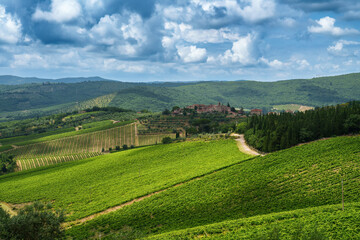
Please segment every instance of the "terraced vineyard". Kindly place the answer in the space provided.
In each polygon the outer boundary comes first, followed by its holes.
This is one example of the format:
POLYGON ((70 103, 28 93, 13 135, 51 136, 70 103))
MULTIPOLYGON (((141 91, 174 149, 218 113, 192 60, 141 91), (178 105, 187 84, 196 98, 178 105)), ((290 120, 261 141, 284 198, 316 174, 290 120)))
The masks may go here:
POLYGON ((111 148, 114 149, 118 146, 121 147, 124 145, 131 146, 139 146, 150 145, 160 143, 163 138, 167 136, 174 138, 176 134, 164 134, 142 135, 137 135, 137 127, 136 122, 128 125, 123 126, 76 136, 68 137, 40 143, 26 145, 10 150, 7 153, 15 156, 19 170, 26 170, 32 168, 63 162, 82 159, 100 155, 111 148))
MULTIPOLYGON (((75 132, 73 127, 69 128, 60 129, 43 133, 20 136, 0 139, 0 143, 2 144, 4 148, 12 149, 14 145, 17 146, 22 146, 50 141, 77 136, 81 135, 95 132, 102 131, 113 128, 127 125, 133 123, 133 121, 125 121, 113 124, 115 123, 110 120, 103 120, 101 121, 92 122, 83 124, 83 129, 76 131, 75 132)), ((0 151, 4 151, 8 149, 2 150, 0 146, 0 151)))
POLYGON ((20 171, 29 169, 34 168, 51 165, 65 162, 78 160, 82 159, 89 158, 101 155, 101 153, 93 152, 89 152, 91 153, 82 153, 66 155, 57 156, 55 155, 37 155, 36 157, 32 158, 28 158, 17 160, 17 164, 19 168, 20 171))
MULTIPOLYGON (((360 177, 360 136, 354 137, 340 137, 315 142, 270 154, 264 157, 259 157, 238 164, 177 187, 155 195, 114 212, 96 218, 82 225, 73 227, 67 232, 76 239, 88 238, 94 235, 94 228, 103 236, 110 233, 129 234, 140 234, 146 236, 174 231, 238 219, 244 219, 258 215, 309 208, 341 203, 341 177, 344 181, 345 197, 345 209, 353 202, 357 202, 360 191, 359 185, 360 177)), ((359 225, 352 223, 348 228, 360 233, 359 225)), ((187 239, 185 234, 173 239, 187 239)), ((352 209, 359 215, 359 208, 355 207, 352 209)), ((243 232, 239 222, 239 235, 243 232)), ((250 224, 256 224, 258 219, 254 219, 250 224)), ((318 220, 319 225, 327 222, 318 220)), ((227 239, 232 239, 230 235, 232 228, 227 239)))

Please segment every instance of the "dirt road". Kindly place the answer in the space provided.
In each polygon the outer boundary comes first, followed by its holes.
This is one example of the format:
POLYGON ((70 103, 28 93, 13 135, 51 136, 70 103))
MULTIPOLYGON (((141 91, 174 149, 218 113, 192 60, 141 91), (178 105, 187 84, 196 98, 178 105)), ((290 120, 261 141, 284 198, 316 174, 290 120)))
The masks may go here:
POLYGON ((259 155, 264 156, 264 154, 261 154, 253 149, 249 146, 247 144, 244 137, 244 134, 233 134, 231 135, 237 137, 237 139, 236 139, 238 147, 240 151, 250 155, 254 155, 255 156, 259 155))

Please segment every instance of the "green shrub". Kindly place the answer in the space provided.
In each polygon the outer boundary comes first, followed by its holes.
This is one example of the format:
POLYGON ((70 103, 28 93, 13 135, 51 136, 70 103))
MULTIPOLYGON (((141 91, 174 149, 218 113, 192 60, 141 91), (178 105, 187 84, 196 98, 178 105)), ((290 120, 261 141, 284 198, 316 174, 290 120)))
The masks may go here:
POLYGON ((64 235, 61 227, 61 223, 65 221, 64 214, 60 211, 54 213, 51 209, 51 204, 45 205, 39 202, 33 204, 25 207, 20 211, 18 215, 11 217, 0 207, 0 239, 17 239, 36 240, 40 239, 45 240, 62 239, 64 235))
POLYGON ((172 139, 169 137, 165 137, 162 139, 162 143, 164 144, 168 144, 172 142, 172 139))
POLYGON ((7 173, 13 172, 15 170, 16 166, 16 162, 13 157, 14 156, 4 154, 0 154, 0 175, 7 173))

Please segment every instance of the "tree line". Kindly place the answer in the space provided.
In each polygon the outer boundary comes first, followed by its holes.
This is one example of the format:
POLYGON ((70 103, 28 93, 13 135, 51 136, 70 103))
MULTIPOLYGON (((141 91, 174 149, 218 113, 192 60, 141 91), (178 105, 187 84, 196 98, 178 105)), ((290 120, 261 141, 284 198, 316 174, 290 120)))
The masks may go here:
POLYGON ((270 152, 291 147, 298 144, 322 138, 342 135, 359 133, 360 129, 360 101, 353 101, 348 103, 318 108, 304 112, 272 114, 260 116, 253 116, 248 119, 246 124, 237 127, 238 132, 245 132, 245 139, 250 145, 264 152, 270 152))

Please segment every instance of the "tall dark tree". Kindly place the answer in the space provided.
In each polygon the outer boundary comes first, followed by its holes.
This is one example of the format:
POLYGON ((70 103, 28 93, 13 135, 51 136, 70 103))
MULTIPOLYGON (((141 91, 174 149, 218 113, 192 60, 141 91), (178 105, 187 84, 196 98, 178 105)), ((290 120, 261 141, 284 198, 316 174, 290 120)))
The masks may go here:
POLYGON ((352 133, 359 133, 360 131, 360 114, 351 114, 346 120, 344 124, 344 126, 347 132, 352 133))
POLYGON ((170 115, 171 114, 170 110, 166 109, 161 113, 164 115, 170 115))
POLYGON ((312 141, 320 138, 346 134, 356 133, 360 133, 360 102, 356 101, 355 101, 335 106, 330 106, 316 109, 311 111, 291 113, 282 113, 279 115, 273 114, 261 116, 253 116, 247 121, 245 132, 245 137, 249 144, 262 151, 269 152, 278 150, 290 147, 302 142, 312 141))
POLYGON ((0 175, 12 172, 15 170, 16 166, 16 162, 13 157, 13 156, 5 154, 0 154, 0 175))

